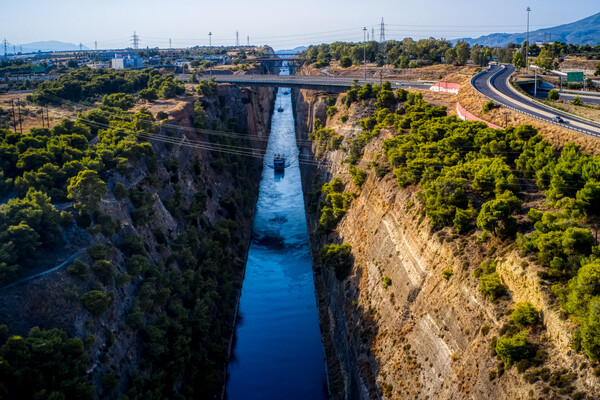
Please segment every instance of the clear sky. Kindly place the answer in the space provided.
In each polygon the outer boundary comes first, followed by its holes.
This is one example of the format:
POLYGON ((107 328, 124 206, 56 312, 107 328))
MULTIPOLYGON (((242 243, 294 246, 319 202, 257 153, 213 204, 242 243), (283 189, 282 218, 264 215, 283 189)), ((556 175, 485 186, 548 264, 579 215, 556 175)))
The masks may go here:
POLYGON ((171 37, 173 48, 208 44, 208 33, 213 32, 212 45, 233 45, 238 30, 241 44, 245 44, 249 35, 251 44, 258 45, 267 44, 277 49, 335 41, 361 41, 363 37, 362 27, 375 28, 376 39, 379 39, 379 24, 383 16, 386 24, 386 39, 419 38, 432 36, 450 39, 462 37, 475 37, 494 32, 524 32, 526 23, 526 7, 531 6, 530 30, 568 23, 600 12, 600 2, 596 0, 503 0, 499 1, 447 0, 279 0, 54 0, 0 0, 0 40, 5 38, 14 45, 37 41, 52 40, 83 44, 92 49, 96 40, 99 48, 122 48, 129 45, 134 29, 140 37, 140 47, 167 47, 171 37))

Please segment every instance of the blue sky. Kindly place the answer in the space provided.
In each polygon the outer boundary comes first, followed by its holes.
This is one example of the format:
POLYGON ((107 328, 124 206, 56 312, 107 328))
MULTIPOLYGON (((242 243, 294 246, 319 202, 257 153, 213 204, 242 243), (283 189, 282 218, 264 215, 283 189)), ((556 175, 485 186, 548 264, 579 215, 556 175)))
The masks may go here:
POLYGON ((134 29, 140 37, 140 47, 167 47, 171 37, 173 47, 208 44, 208 31, 213 32, 213 45, 235 45, 235 31, 239 31, 240 42, 245 43, 248 35, 252 45, 268 44, 277 49, 339 40, 348 41, 360 41, 363 37, 362 27, 375 28, 375 36, 379 39, 379 26, 382 16, 386 22, 386 39, 419 38, 432 36, 450 39, 461 37, 475 37, 494 32, 524 32, 526 22, 526 7, 531 6, 530 30, 572 22, 600 11, 598 0, 537 0, 531 1, 509 0, 498 1, 436 0, 421 1, 387 0, 210 0, 94 0, 0 0, 0 41, 4 38, 16 45, 35 41, 54 40, 83 44, 92 49, 98 41, 98 48, 121 48, 127 46, 134 29))

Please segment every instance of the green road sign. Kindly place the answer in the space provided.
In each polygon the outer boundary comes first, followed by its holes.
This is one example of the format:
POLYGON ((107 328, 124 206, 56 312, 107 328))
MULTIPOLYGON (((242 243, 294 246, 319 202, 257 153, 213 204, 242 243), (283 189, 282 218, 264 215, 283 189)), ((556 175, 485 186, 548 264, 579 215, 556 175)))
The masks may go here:
POLYGON ((568 83, 575 82, 583 82, 584 80, 584 73, 582 72, 567 72, 567 81, 568 83))

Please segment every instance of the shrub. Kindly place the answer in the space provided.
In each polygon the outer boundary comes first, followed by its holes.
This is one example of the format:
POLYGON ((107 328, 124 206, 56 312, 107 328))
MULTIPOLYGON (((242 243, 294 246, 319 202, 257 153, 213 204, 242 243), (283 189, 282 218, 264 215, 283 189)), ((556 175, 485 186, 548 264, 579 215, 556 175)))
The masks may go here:
POLYGON ((128 193, 127 188, 121 183, 116 183, 113 189, 113 193, 115 197, 117 200, 121 200, 127 197, 128 193))
POLYGON ((496 341, 495 350, 497 354, 505 363, 508 369, 512 363, 512 362, 527 358, 529 351, 528 336, 526 331, 522 331, 510 337, 501 337, 496 341))
POLYGON ((156 115, 156 119, 159 121, 161 121, 168 118, 168 114, 167 113, 163 111, 158 111, 156 115))
POLYGON ((343 114, 345 115, 342 115, 339 117, 341 121, 341 122, 345 123, 348 120, 349 116, 348 114, 343 114))
POLYGON ((81 279, 83 279, 87 278, 89 271, 89 266, 85 263, 79 259, 75 259, 75 261, 68 268, 67 266, 67 271, 68 273, 81 279))
POLYGON ((109 248, 106 246, 102 244, 94 244, 87 249, 88 253, 93 260, 102 260, 106 258, 109 248))
POLYGON ((528 302, 524 302, 522 303, 518 303, 516 307, 511 316, 511 320, 514 324, 523 328, 535 325, 540 322, 540 316, 538 311, 528 302))
POLYGON ((392 281, 390 277, 388 276, 384 276, 382 280, 383 280, 383 284, 382 285, 385 290, 386 288, 392 284, 392 281))
POLYGON ((137 254, 145 256, 146 252, 143 243, 139 237, 133 234, 125 236, 120 246, 119 247, 123 253, 128 256, 133 256, 131 255, 137 254))
POLYGON ((479 277, 480 283, 480 287, 479 291, 488 297, 490 301, 494 301, 500 297, 505 293, 505 288, 502 284, 499 275, 495 272, 489 274, 483 274, 479 277))
POLYGON ((582 106, 583 104, 583 102, 579 96, 578 95, 572 100, 572 104, 578 106, 582 106))
POLYGON ((482 112, 485 113, 489 112, 489 111, 495 107, 495 103, 494 102, 490 100, 483 106, 482 112))
POLYGON ((350 244, 345 243, 341 245, 333 244, 324 245, 319 254, 323 266, 327 268, 332 268, 335 270, 336 276, 339 280, 343 280, 349 273, 352 266, 351 248, 350 244))
POLYGON ((116 274, 115 269, 113 265, 110 261, 104 260, 97 260, 92 266, 92 270, 96 276, 100 279, 101 282, 108 285, 112 283, 113 279, 116 274))
POLYGON ((61 211, 60 216, 60 225, 64 227, 70 226, 73 225, 74 219, 73 214, 67 211, 61 211))
POLYGON ((338 111, 337 107, 333 106, 328 107, 328 108, 326 113, 329 118, 332 118, 338 111))
POLYGON ((83 305, 93 316, 97 317, 103 314, 108 308, 112 301, 112 297, 106 293, 102 291, 98 290, 91 290, 81 296, 81 300, 83 305))
POLYGON ((340 60, 339 65, 343 68, 347 68, 353 65, 351 64, 353 63, 351 57, 347 56, 343 56, 340 60))
POLYGON ((453 273, 452 269, 446 269, 442 271, 442 275, 443 279, 447 280, 448 281, 453 274, 453 273))
POLYGON ((365 180, 366 182, 367 175, 365 171, 352 165, 349 167, 349 171, 353 178, 353 181, 357 188, 360 190, 364 184, 365 180))
POLYGON ((549 91, 548 95, 548 99, 554 101, 559 100, 560 97, 558 91, 554 89, 553 89, 549 91))

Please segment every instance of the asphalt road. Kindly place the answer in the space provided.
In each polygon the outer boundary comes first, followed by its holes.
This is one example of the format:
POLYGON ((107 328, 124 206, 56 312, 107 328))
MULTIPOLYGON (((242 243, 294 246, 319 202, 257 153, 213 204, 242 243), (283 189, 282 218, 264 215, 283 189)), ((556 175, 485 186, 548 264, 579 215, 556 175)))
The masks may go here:
POLYGON ((515 70, 513 65, 497 65, 491 67, 474 77, 471 82, 474 88, 495 102, 514 110, 544 121, 588 134, 600 137, 600 123, 587 122, 583 120, 569 115, 559 110, 549 109, 533 101, 529 98, 517 92, 511 85, 509 81, 511 75, 515 70), (561 116, 565 123, 556 123, 551 120, 556 116, 561 116))

